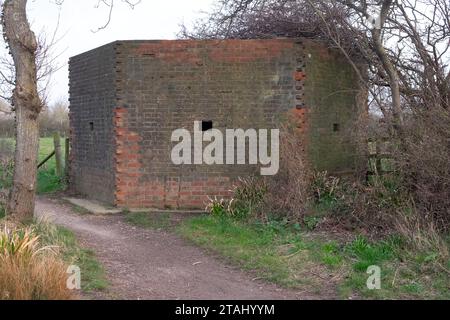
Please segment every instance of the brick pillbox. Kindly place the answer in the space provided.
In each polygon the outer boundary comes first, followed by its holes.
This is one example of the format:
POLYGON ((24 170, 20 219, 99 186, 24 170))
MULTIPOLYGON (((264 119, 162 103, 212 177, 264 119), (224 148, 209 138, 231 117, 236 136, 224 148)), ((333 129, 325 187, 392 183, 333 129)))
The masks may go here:
POLYGON ((232 184, 237 178, 257 172, 259 167, 254 165, 174 165, 170 158, 173 145, 170 134, 181 127, 192 131, 194 121, 212 121, 213 127, 220 130, 241 128, 268 129, 277 128, 280 119, 287 113, 293 114, 308 143, 308 156, 315 169, 333 172, 352 172, 358 164, 354 143, 348 137, 361 114, 367 107, 366 101, 367 93, 362 87, 354 69, 338 51, 329 49, 321 42, 305 39, 272 39, 268 40, 227 40, 117 41, 74 57, 70 59, 70 111, 71 131, 70 180, 71 188, 79 194, 117 206, 128 208, 167 208, 194 209, 203 208, 208 197, 229 197, 232 184))

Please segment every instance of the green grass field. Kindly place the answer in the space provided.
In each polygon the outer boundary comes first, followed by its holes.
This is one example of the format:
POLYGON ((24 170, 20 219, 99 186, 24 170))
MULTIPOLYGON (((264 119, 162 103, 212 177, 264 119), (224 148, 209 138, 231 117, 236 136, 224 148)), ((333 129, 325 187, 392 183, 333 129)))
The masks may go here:
MULTIPOLYGON (((65 183, 63 178, 57 176, 56 171, 56 162, 55 157, 52 157, 44 166, 39 169, 38 174, 38 194, 44 194, 51 193, 63 190, 65 187, 65 183)), ((53 138, 40 138, 39 161, 45 159, 54 149, 53 138)), ((63 139, 61 139, 61 144, 63 159, 64 164, 65 144, 63 143, 63 139)))
MULTIPOLYGON (((65 183, 63 178, 57 176, 56 171, 56 162, 55 157, 52 157, 45 165, 38 170, 38 194, 45 194, 52 193, 63 190, 65 187, 65 183)), ((54 149, 53 142, 53 138, 40 138, 39 161, 41 161, 51 154, 54 149)), ((61 143, 63 158, 63 162, 64 164, 65 146, 63 139, 61 139, 61 143)), ((8 188, 9 181, 2 181, 3 187, 8 188)), ((0 139, 8 141, 9 140, 11 144, 15 144, 13 139, 0 138, 0 139)))

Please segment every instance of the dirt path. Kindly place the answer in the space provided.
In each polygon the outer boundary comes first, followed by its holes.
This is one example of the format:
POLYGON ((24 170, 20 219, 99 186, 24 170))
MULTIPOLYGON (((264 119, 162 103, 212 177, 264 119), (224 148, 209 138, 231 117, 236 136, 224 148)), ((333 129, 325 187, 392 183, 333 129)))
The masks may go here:
POLYGON ((275 300, 286 299, 312 299, 317 297, 304 292, 296 292, 278 288, 277 286, 252 280, 252 276, 230 266, 206 253, 201 249, 191 245, 176 235, 167 232, 154 230, 146 230, 128 225, 123 220, 123 216, 102 216, 80 215, 74 212, 70 206, 51 199, 39 198, 36 209, 38 216, 45 216, 55 223, 70 229, 75 233, 82 245, 95 251, 98 258, 104 266, 111 285, 107 292, 96 294, 94 298, 101 299, 214 299, 232 300, 237 299, 271 299, 275 300))

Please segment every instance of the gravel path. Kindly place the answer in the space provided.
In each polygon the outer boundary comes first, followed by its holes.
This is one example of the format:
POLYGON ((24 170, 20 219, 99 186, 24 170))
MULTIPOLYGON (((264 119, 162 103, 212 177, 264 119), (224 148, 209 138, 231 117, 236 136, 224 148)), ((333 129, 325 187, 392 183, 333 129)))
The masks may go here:
POLYGON ((305 292, 282 289, 276 286, 252 279, 251 275, 233 267, 229 266, 218 258, 212 256, 201 249, 190 244, 178 236, 169 232, 154 230, 148 230, 128 225, 122 215, 110 216, 103 216, 81 215, 73 211, 72 207, 57 200, 44 198, 38 198, 36 208, 37 215, 41 217, 45 216, 53 222, 72 230, 76 235, 82 246, 93 250, 106 269, 106 273, 111 285, 106 292, 97 293, 90 298, 97 299, 180 299, 192 300, 199 299, 216 300, 253 299, 270 300, 295 299, 313 299, 318 297, 305 292))

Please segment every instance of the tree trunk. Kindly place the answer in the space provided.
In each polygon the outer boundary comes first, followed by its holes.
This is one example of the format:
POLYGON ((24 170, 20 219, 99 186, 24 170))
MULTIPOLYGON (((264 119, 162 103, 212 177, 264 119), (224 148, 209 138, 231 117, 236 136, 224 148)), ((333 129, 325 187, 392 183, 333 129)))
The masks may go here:
POLYGON ((382 64, 384 69, 388 75, 392 98, 393 127, 396 133, 401 135, 403 120, 401 104, 400 83, 399 75, 387 52, 382 42, 382 30, 384 27, 390 11, 393 4, 393 0, 383 0, 379 19, 380 25, 372 29, 372 34, 374 49, 382 64))
POLYGON ((34 207, 37 179, 37 164, 39 137, 38 117, 42 107, 37 88, 37 78, 36 57, 37 43, 35 35, 31 30, 27 19, 26 10, 27 0, 5 0, 3 4, 3 25, 4 35, 14 61, 16 81, 12 99, 16 115, 16 138, 15 161, 13 184, 8 205, 8 213, 22 221, 30 219, 34 216, 34 207))
POLYGON ((400 133, 403 123, 403 121, 401 105, 400 80, 398 73, 390 59, 381 41, 381 30, 372 31, 375 51, 379 58, 382 64, 384 69, 388 75, 389 81, 389 85, 391 90, 392 98, 392 102, 393 126, 396 131, 400 133))
POLYGON ((33 217, 34 211, 35 196, 37 185, 37 158, 39 143, 39 133, 38 122, 33 118, 36 114, 26 108, 16 108, 16 139, 15 162, 13 181, 8 207, 8 213, 21 221, 29 220, 33 217))

